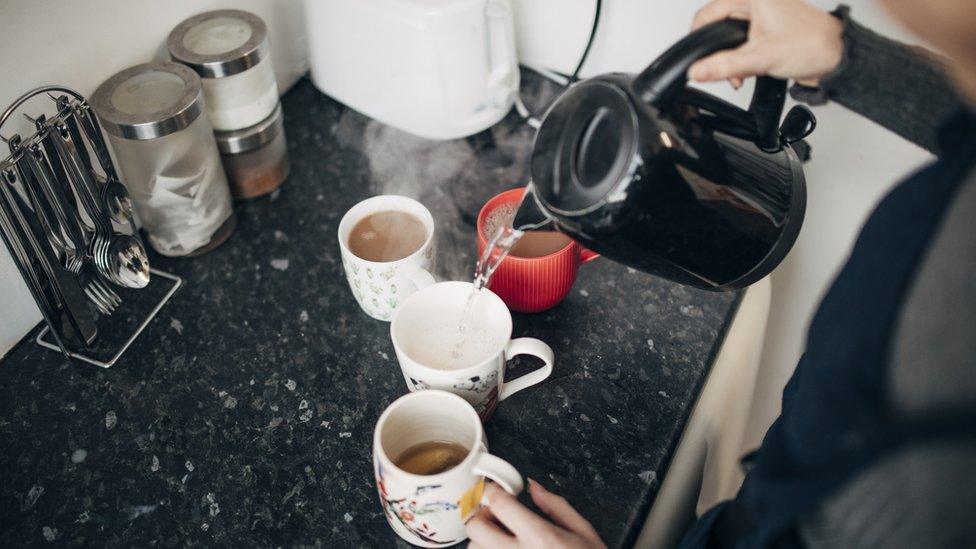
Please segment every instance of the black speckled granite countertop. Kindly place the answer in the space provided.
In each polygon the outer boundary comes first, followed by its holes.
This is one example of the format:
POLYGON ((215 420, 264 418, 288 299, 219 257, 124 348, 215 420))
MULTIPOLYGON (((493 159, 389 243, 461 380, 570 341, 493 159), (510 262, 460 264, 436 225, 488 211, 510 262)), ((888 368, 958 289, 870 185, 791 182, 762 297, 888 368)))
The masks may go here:
MULTIPOLYGON (((475 243, 473 217, 482 202, 524 180, 531 130, 513 114, 486 135, 439 144, 411 138, 344 108, 302 80, 282 98, 293 173, 278 193, 238 205, 238 229, 227 243, 208 255, 184 261, 153 257, 155 266, 182 276, 187 282, 124 358, 110 371, 73 363, 26 340, 0 364, 0 546, 45 545, 173 546, 178 545, 281 546, 316 544, 339 547, 404 545, 386 524, 376 497, 370 462, 371 433, 376 420, 386 405, 406 391, 385 325, 360 312, 342 274, 335 232, 342 213, 358 201, 378 192, 412 193, 430 208, 438 222, 441 277, 458 279, 470 270, 475 243)), ((565 302, 544 314, 515 316, 515 335, 539 337, 553 346, 557 359, 552 378, 503 402, 487 427, 492 451, 564 496, 592 521, 610 547, 631 544, 640 528, 701 385, 737 305, 737 295, 693 291, 601 259, 583 267, 575 288, 565 302)), ((551 86, 526 74, 524 89, 532 107, 552 93, 551 86)))

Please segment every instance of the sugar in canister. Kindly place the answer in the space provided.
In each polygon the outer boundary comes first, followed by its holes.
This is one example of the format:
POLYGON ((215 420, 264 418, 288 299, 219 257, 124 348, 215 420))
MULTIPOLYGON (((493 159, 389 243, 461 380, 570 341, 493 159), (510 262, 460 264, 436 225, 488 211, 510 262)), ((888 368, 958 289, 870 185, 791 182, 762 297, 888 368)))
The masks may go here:
POLYGON ((201 78, 207 107, 206 112, 215 131, 231 131, 253 126, 268 118, 278 104, 279 96, 271 59, 266 25, 258 16, 246 11, 229 9, 205 12, 184 20, 171 31, 167 44, 172 59, 193 69, 201 78))
POLYGON ((235 225, 229 189, 209 120, 203 114, 205 105, 200 78, 195 72, 180 64, 169 62, 154 62, 131 67, 116 74, 101 84, 92 96, 91 103, 108 136, 120 171, 131 195, 139 221, 147 233, 148 240, 155 250, 166 256, 184 256, 197 255, 213 249, 227 239, 235 225))

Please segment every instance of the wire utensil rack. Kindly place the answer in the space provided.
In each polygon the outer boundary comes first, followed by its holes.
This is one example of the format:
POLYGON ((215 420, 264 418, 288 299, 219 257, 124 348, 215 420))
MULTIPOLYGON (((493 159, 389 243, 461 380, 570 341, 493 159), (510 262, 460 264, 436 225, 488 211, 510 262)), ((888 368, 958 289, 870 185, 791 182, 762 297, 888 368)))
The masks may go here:
POLYGON ((69 87, 52 84, 29 90, 0 113, 0 137, 10 153, 0 158, 0 235, 47 325, 34 339, 40 346, 61 352, 65 357, 107 368, 113 366, 181 285, 181 278, 150 268, 147 252, 135 225, 132 204, 126 187, 120 180, 97 119, 86 98, 69 87), (119 317, 121 308, 137 315, 145 300, 133 299, 154 278, 168 287, 139 322, 105 322, 109 316, 119 317), (17 133, 3 135, 3 128, 19 110, 33 127, 26 138, 17 133), (105 359, 91 355, 101 339, 116 342, 105 359), (22 111, 44 95, 54 103, 30 115, 22 111), (99 335, 99 328, 114 333, 99 335))

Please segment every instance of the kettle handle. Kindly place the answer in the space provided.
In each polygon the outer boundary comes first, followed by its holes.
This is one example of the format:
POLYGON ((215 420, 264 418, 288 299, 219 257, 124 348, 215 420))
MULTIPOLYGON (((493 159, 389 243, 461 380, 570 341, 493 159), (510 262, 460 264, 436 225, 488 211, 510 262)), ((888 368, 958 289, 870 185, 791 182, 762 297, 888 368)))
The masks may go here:
MULTIPOLYGON (((747 42, 749 23, 743 20, 725 19, 705 26, 690 34, 667 50, 634 79, 633 88, 642 101, 659 108, 665 107, 678 91, 687 85, 687 72, 695 61, 719 51, 735 48, 747 42)), ((780 150, 779 123, 786 99, 786 80, 761 75, 757 80, 749 111, 755 121, 758 138, 757 143, 763 150, 780 150)))

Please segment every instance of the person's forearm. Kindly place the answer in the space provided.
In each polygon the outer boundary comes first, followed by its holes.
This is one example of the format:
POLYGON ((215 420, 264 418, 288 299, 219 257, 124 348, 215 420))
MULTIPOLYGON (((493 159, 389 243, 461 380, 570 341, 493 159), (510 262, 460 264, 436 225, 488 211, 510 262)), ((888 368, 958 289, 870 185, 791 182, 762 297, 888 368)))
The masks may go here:
POLYGON ((938 56, 920 47, 914 47, 880 36, 851 20, 846 7, 841 7, 835 14, 844 21, 844 54, 840 66, 832 73, 822 79, 819 88, 794 86, 791 91, 794 98, 813 104, 820 104, 829 99, 854 111, 930 151, 938 153, 937 129, 948 116, 960 108, 961 104, 943 69, 944 63, 938 56))

